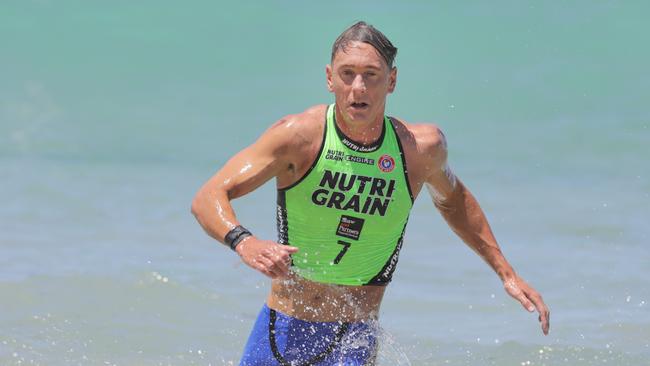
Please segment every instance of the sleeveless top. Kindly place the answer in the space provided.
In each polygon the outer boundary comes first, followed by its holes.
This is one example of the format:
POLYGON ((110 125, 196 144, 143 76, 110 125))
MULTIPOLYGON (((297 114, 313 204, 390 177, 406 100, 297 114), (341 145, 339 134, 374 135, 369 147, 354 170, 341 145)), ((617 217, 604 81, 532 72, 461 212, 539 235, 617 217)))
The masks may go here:
POLYGON ((306 279, 317 282, 344 285, 385 285, 390 282, 397 263, 410 210, 413 204, 403 151, 392 120, 385 116, 381 135, 377 142, 370 145, 363 145, 355 142, 343 134, 336 124, 333 103, 327 110, 323 140, 318 156, 306 174, 292 185, 277 191, 277 222, 279 243, 299 247, 299 252, 292 254, 292 270, 306 279))

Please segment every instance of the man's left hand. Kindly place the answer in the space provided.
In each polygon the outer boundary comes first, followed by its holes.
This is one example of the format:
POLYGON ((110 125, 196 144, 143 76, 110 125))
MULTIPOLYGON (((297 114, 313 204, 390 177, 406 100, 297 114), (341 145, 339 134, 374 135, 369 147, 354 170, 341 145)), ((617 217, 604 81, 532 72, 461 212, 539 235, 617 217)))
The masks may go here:
POLYGON ((539 314, 538 318, 541 324, 543 333, 548 336, 550 325, 550 312, 543 300, 541 295, 533 288, 517 275, 513 275, 515 276, 504 281, 504 287, 507 293, 521 303, 524 308, 530 312, 534 312, 536 309, 539 314))

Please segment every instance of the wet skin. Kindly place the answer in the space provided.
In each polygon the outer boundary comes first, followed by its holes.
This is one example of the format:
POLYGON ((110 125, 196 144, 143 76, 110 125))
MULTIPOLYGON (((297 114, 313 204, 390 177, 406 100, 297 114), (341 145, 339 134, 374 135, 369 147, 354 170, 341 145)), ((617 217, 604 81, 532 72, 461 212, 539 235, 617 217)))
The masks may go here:
POLYGON ((386 286, 353 286, 331 285, 310 281, 291 273, 287 279, 273 279, 271 291, 266 302, 269 307, 299 319, 310 321, 336 321, 351 322, 378 318, 379 309, 386 286))
MULTIPOLYGON (((209 235, 222 242, 228 231, 240 224, 229 202, 254 190, 274 177, 278 188, 286 187, 301 179, 317 157, 323 134, 326 106, 318 105, 298 114, 286 116, 269 128, 255 143, 233 156, 198 192, 192 204, 192 211, 203 228, 209 235)), ((443 133, 433 124, 411 124, 397 119, 396 131, 404 149, 411 189, 415 198, 425 185, 434 204, 454 232, 494 270, 502 281, 505 291, 530 312, 537 310, 544 335, 548 333, 550 313, 540 294, 519 277, 502 254, 498 244, 477 201, 447 164, 447 146, 443 133)), ((350 321, 377 318, 385 287, 375 286, 343 286, 311 282, 292 273, 290 269, 291 255, 300 249, 291 245, 285 245, 251 236, 240 243, 236 250, 242 261, 255 270, 273 279, 271 291, 267 300, 269 307, 300 319, 312 321, 350 321)), ((362 143, 370 143, 379 139, 385 108, 386 96, 395 89, 397 70, 389 67, 373 47, 365 43, 353 42, 346 50, 337 52, 331 65, 326 66, 327 87, 335 95, 337 124, 347 136, 362 143)))

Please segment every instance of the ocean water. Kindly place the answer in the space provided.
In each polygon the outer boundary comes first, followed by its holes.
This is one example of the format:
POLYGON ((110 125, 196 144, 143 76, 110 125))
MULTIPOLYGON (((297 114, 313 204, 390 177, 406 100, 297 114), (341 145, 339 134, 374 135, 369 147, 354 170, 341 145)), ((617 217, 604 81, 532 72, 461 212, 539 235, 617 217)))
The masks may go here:
MULTIPOLYGON (((269 281, 241 264, 233 253, 205 235, 188 211, 193 194, 231 155, 255 140, 275 119, 333 99, 325 89, 324 70, 333 41, 344 28, 360 18, 378 26, 397 46, 398 87, 388 102, 388 112, 409 121, 437 122, 449 139, 451 167, 479 199, 506 256, 520 274, 540 291, 551 310, 551 334, 543 337, 536 318, 507 296, 493 272, 452 234, 423 191, 414 206, 397 272, 382 305, 381 365, 650 365, 650 72, 650 27, 646 19, 650 6, 644 1, 344 2, 114 1, 110 2, 6 0, 0 7, 0 365, 236 365, 249 331, 269 289, 269 281)), ((275 238, 275 188, 272 182, 234 203, 239 219, 260 237, 275 238)))

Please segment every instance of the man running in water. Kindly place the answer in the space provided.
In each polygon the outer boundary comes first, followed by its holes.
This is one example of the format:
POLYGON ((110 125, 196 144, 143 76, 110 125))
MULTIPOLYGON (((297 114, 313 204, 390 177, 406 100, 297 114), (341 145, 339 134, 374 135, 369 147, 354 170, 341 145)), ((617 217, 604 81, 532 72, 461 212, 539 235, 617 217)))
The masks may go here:
POLYGON ((286 116, 275 123, 253 144, 236 154, 199 190, 192 204, 192 212, 208 234, 237 252, 244 263, 272 279, 271 291, 248 340, 240 365, 368 365, 374 363, 377 347, 374 329, 384 292, 395 271, 406 225, 413 202, 423 188, 427 189, 434 203, 453 231, 491 267, 503 282, 505 290, 529 311, 538 311, 543 333, 549 332, 549 311, 541 296, 514 271, 502 254, 478 202, 448 166, 446 139, 439 128, 431 124, 410 124, 398 118, 385 115, 386 96, 395 90, 397 71, 393 64, 397 50, 381 32, 364 22, 358 22, 343 32, 333 45, 330 65, 326 67, 327 86, 335 98, 335 104, 314 106, 301 113, 286 116), (276 178, 278 241, 264 240, 255 236, 237 220, 230 201, 252 191, 272 178, 276 178))

